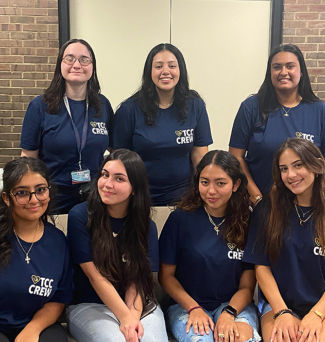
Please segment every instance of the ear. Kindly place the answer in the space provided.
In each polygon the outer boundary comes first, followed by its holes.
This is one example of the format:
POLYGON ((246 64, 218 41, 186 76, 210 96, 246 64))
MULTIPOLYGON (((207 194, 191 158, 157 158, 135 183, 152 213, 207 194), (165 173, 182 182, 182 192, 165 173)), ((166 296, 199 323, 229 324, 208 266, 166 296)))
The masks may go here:
POLYGON ((2 198, 7 206, 11 206, 10 205, 9 199, 6 193, 4 192, 2 192, 2 198))
POLYGON ((233 192, 236 192, 241 183, 241 180, 240 179, 236 179, 238 180, 234 183, 233 188, 233 192))

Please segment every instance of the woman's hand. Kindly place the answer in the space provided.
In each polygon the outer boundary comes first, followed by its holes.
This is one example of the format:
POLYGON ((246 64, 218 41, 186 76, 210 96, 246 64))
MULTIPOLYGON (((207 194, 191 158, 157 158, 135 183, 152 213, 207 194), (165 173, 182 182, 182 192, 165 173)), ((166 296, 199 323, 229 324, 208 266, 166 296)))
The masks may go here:
POLYGON ((213 332, 214 328, 214 324, 210 316, 205 313, 203 309, 199 308, 190 312, 188 320, 186 327, 186 333, 189 333, 189 331, 192 324, 195 334, 201 333, 200 334, 200 335, 204 335, 204 333, 209 334, 210 332, 209 327, 213 332))
POLYGON ((223 312, 216 323, 216 327, 214 333, 214 338, 216 342, 234 342, 235 338, 239 338, 239 331, 236 324, 234 320, 234 316, 231 315, 225 312, 223 312), (224 336, 225 337, 220 337, 219 334, 223 334, 224 336))
POLYGON ((126 340, 126 342, 137 342, 142 338, 143 334, 143 327, 140 321, 135 318, 132 314, 129 314, 125 319, 121 320, 120 325, 120 330, 124 336, 126 340))
POLYGON ((298 328, 298 341, 300 342, 309 341, 307 342, 312 342, 316 340, 318 342, 320 341, 320 335, 322 327, 322 322, 321 318, 317 316, 314 312, 309 312, 309 313, 304 316, 304 317, 301 321, 298 328))
POLYGON ((298 342, 297 336, 298 330, 298 326, 299 322, 297 318, 296 318, 290 314, 287 313, 279 316, 275 319, 273 329, 271 335, 271 341, 282 342, 283 340, 286 342, 298 342))
POLYGON ((39 342, 39 334, 37 333, 32 333, 25 330, 27 329, 23 329, 20 333, 16 338, 14 341, 15 342, 39 342))

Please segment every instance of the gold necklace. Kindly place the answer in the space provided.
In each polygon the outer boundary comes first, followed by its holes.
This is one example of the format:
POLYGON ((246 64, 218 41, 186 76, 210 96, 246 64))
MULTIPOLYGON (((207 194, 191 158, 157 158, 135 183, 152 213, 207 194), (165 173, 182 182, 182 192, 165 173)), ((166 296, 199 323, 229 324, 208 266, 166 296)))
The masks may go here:
POLYGON ((29 254, 33 246, 35 241, 36 233, 39 227, 39 223, 38 221, 38 226, 36 227, 34 237, 31 245, 28 251, 26 252, 22 245, 20 241, 20 239, 15 230, 16 229, 13 229, 14 233, 19 244, 21 248, 25 254, 26 255, 25 260, 28 265, 30 260, 29 254))
POLYGON ((305 219, 304 220, 302 219, 301 218, 296 204, 294 202, 294 204, 298 218, 299 218, 300 224, 301 226, 305 226, 303 225, 311 218, 314 213, 314 211, 305 219))
POLYGON ((295 107, 293 106, 296 104, 297 100, 293 103, 292 107, 291 107, 286 111, 283 105, 281 104, 280 104, 282 108, 285 113, 284 116, 288 117, 289 115, 290 110, 295 107))
POLYGON ((303 218, 309 213, 315 209, 313 208, 305 212, 304 213, 302 209, 297 203, 298 210, 299 208, 303 216, 303 218))
POLYGON ((171 106, 173 104, 173 100, 172 102, 165 104, 159 102, 159 106, 164 107, 162 108, 167 108, 171 106))
POLYGON ((218 236, 220 230, 219 229, 220 227, 224 222, 226 218, 223 219, 219 224, 215 224, 215 223, 212 219, 205 206, 204 207, 204 208, 208 216, 210 222, 214 227, 214 229, 216 232, 218 236))

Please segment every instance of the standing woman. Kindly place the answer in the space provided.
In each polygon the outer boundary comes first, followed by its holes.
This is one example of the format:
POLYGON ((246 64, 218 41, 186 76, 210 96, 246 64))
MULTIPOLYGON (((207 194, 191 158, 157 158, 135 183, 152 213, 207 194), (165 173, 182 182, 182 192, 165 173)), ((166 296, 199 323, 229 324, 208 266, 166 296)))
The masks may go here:
POLYGON ((235 119, 229 145, 229 151, 238 158, 248 179, 248 189, 252 203, 257 204, 263 196, 269 193, 272 185, 272 162, 274 154, 283 141, 290 137, 300 137, 315 143, 325 154, 325 104, 316 97, 312 90, 305 62, 302 54, 297 46, 290 44, 277 46, 269 56, 265 78, 263 83, 257 94, 246 99, 241 105, 235 119))
POLYGON ((73 336, 80 342, 138 342, 139 338, 143 342, 168 342, 162 310, 158 306, 153 312, 145 316, 149 309, 148 300, 155 307, 152 271, 158 271, 159 258, 157 229, 154 223, 150 219, 150 200, 148 184, 145 167, 140 157, 134 152, 127 150, 117 150, 106 158, 101 166, 97 179, 97 187, 93 189, 87 202, 78 205, 70 211, 68 221, 68 236, 75 268, 74 280, 75 288, 73 304, 67 309, 69 329, 73 336))
POLYGON ((47 221, 50 200, 53 196, 51 187, 49 183, 49 174, 43 162, 38 159, 24 157, 10 162, 4 167, 3 178, 3 191, 0 200, 0 342, 68 342, 67 337, 62 327, 56 322, 64 307, 72 298, 72 270, 69 261, 69 248, 64 234, 47 221))
POLYGON ((255 264, 257 280, 266 300, 262 309, 261 327, 264 341, 323 341, 325 337, 325 325, 324 321, 325 313, 325 261, 324 257, 325 237, 324 223, 325 219, 325 168, 324 159, 321 152, 314 144, 303 139, 294 138, 286 141, 282 144, 276 153, 272 168, 274 183, 270 195, 270 200, 265 203, 258 205, 252 219, 248 240, 245 250, 244 260, 255 264))
POLYGON ((209 151, 198 164, 193 180, 192 186, 177 206, 177 210, 171 213, 164 227, 159 240, 160 244, 160 264, 159 279, 161 284, 173 300, 173 305, 169 308, 167 313, 172 332, 177 340, 183 342, 199 341, 224 342, 261 341, 258 332, 258 322, 257 309, 252 301, 256 281, 253 266, 242 262, 243 253, 248 229, 248 223, 250 215, 250 204, 246 178, 237 159, 229 153, 224 151, 209 151))
POLYGON ((58 187, 58 193, 56 197, 56 204, 58 213, 67 213, 75 205, 80 202, 79 188, 82 183, 94 178, 103 159, 104 152, 110 145, 109 138, 113 113, 110 103, 100 92, 100 87, 97 76, 95 55, 90 45, 82 39, 72 39, 64 44, 60 49, 52 82, 44 94, 31 101, 24 118, 20 147, 22 148, 22 156, 37 157, 44 161, 50 171, 51 179, 58 187))
POLYGON ((145 163, 148 175, 151 194, 155 206, 163 206, 178 201, 188 188, 191 170, 191 161, 194 169, 203 156, 208 150, 208 145, 212 144, 211 132, 205 104, 196 91, 189 89, 186 65, 182 53, 174 46, 170 44, 159 44, 150 51, 145 62, 140 90, 134 95, 121 104, 115 115, 115 119, 113 139, 113 149, 128 148, 138 153, 145 163))

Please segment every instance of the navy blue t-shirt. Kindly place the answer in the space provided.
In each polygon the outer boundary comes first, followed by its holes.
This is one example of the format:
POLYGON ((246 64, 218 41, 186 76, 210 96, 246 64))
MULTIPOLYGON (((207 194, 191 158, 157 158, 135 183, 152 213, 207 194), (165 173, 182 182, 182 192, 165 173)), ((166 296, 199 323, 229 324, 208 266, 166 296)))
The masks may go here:
MULTIPOLYGON (((88 216, 87 207, 88 201, 75 206, 69 213, 68 220, 68 234, 67 234, 70 247, 74 270, 74 281, 75 289, 73 297, 73 304, 86 303, 103 303, 93 288, 88 278, 84 273, 79 265, 80 264, 93 261, 92 248, 92 244, 90 236, 88 232, 87 224, 88 216)), ((155 224, 152 220, 150 223, 148 239, 148 256, 151 268, 152 271, 157 272, 159 268, 159 254, 157 229, 155 224)), ((126 218, 118 219, 110 217, 113 232, 118 234, 123 227, 126 218)))
MULTIPOLYGON (((213 310, 219 307, 223 303, 229 301, 238 290, 240 278, 244 269, 254 269, 253 265, 246 264, 242 263, 243 251, 237 248, 236 245, 229 243, 222 238, 222 232, 225 228, 224 224, 219 228, 220 232, 218 236, 203 207, 199 207, 195 212, 186 212, 180 209, 171 213, 165 224, 159 239, 160 262, 165 264, 176 265, 176 269, 175 276, 187 293, 203 307, 208 310, 213 310)), ((213 218, 215 223, 219 224, 224 218, 213 218)))
POLYGON ((212 144, 212 140, 207 112, 204 102, 200 99, 196 98, 191 98, 187 101, 188 109, 187 118, 185 123, 181 123, 179 119, 179 114, 175 105, 165 109, 160 109, 153 126, 147 126, 145 122, 145 117, 139 106, 138 101, 131 98, 121 104, 120 108, 116 111, 113 136, 113 149, 127 148, 138 153, 144 161, 148 175, 151 194, 153 199, 154 205, 159 206, 167 205, 179 200, 186 191, 190 180, 191 167, 190 152, 193 146, 202 147, 212 144))
MULTIPOLYGON (((294 207, 290 210, 290 229, 285 230, 279 260, 271 262, 265 250, 265 242, 261 236, 259 229, 262 229, 263 223, 263 217, 265 217, 265 209, 261 203, 255 209, 252 216, 247 243, 245 248, 244 261, 254 264, 259 265, 269 266, 277 284, 281 295, 286 305, 301 317, 305 316, 320 299, 324 293, 325 289, 325 260, 320 248, 318 239, 315 236, 315 222, 311 219, 306 222, 304 226, 300 226, 298 217, 294 207)), ((302 207, 303 212, 306 212, 312 208, 302 207)))
POLYGON ((229 146, 234 148, 243 149, 247 151, 245 158, 248 167, 254 181, 263 195, 267 195, 272 185, 272 162, 275 153, 282 142, 291 137, 299 137, 310 141, 320 148, 324 156, 325 153, 325 104, 320 101, 312 103, 301 102, 290 110, 288 117, 284 116, 284 112, 282 108, 270 113, 266 124, 262 124, 263 120, 259 113, 258 96, 255 95, 246 99, 241 105, 234 122, 231 136, 229 146))
MULTIPOLYGON (((53 115, 47 113, 47 104, 42 100, 42 96, 37 96, 29 105, 23 121, 21 140, 20 147, 27 150, 39 150, 39 157, 46 165, 50 172, 51 180, 58 185, 59 193, 57 196, 57 208, 59 213, 67 213, 75 204, 79 203, 78 189, 80 184, 72 185, 71 176, 71 172, 79 169, 78 163, 79 157, 77 143, 70 117, 64 104, 61 105, 60 113, 53 115)), ((96 113, 95 108, 89 107, 88 129, 87 136, 86 145, 82 153, 82 169, 90 169, 91 178, 96 178, 98 169, 103 159, 103 155, 105 151, 110 145, 110 135, 113 117, 113 111, 109 102, 105 96, 100 95, 101 106, 102 112, 100 117, 95 117, 96 113)), ((86 110, 86 101, 76 101, 68 99, 72 116, 78 130, 81 140, 86 110)))
MULTIPOLYGON (((45 223, 43 236, 34 244, 29 253, 30 260, 28 265, 25 260, 26 255, 22 250, 13 232, 8 236, 12 250, 11 253, 11 259, 7 267, 0 270, 0 332, 7 333, 13 333, 18 329, 22 329, 29 323, 36 312, 41 309, 44 304, 49 302, 66 303, 70 302, 72 298, 73 285, 72 278, 72 269, 69 258, 69 249, 67 241, 62 231, 61 231, 49 223, 45 223)), ((19 240, 27 252, 32 244, 19 240)))

